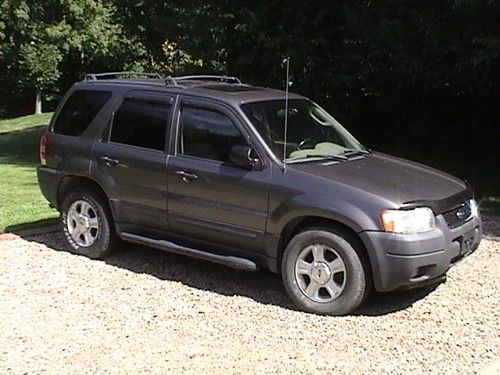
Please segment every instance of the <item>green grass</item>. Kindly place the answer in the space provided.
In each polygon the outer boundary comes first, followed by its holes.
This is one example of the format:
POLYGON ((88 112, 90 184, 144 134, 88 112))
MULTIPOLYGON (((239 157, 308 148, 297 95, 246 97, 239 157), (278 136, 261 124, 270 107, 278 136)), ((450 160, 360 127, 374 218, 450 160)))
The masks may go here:
POLYGON ((479 200, 480 204, 480 208, 481 212, 500 214, 500 197, 486 197, 484 198, 479 200))
POLYGON ((38 145, 39 139, 49 121, 52 113, 28 116, 0 121, 0 234, 10 227, 21 225, 25 226, 31 223, 37 223, 59 216, 56 211, 48 207, 48 203, 42 195, 38 186, 36 174, 36 167, 38 163, 38 145))
POLYGON ((12 119, 0 120, 0 134, 17 130, 22 130, 26 128, 41 125, 46 125, 49 123, 52 113, 42 113, 44 114, 24 116, 12 119))

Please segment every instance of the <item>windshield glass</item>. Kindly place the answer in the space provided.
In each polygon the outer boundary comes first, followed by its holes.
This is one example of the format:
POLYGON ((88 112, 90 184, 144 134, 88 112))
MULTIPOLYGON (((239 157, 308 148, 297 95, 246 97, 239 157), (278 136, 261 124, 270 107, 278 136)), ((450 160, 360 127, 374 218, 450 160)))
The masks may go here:
POLYGON ((299 162, 316 158, 322 158, 341 155, 355 151, 362 151, 367 150, 357 140, 330 115, 312 102, 307 100, 288 100, 288 119, 286 148, 284 142, 285 106, 285 100, 255 102, 242 105, 242 110, 261 136, 278 158, 287 162, 299 162))

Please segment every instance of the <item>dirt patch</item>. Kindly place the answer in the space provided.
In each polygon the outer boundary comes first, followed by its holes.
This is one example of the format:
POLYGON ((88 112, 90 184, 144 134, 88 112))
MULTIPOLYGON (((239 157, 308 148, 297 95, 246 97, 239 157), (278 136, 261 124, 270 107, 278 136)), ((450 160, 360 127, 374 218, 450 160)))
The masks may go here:
POLYGON ((0 241, 10 241, 14 240, 19 239, 19 236, 15 234, 11 233, 3 233, 5 234, 0 234, 0 241))

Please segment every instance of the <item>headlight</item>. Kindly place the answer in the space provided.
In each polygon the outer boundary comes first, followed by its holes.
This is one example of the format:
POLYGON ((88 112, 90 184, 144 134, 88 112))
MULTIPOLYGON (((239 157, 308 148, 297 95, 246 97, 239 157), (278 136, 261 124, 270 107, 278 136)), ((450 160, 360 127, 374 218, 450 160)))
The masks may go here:
POLYGON ((387 210, 382 213, 382 221, 385 231, 399 233, 418 233, 430 231, 435 227, 435 216, 431 209, 424 207, 422 208, 417 208, 409 210, 387 210))
POLYGON ((471 215, 474 217, 479 217, 479 207, 475 199, 471 199, 469 202, 469 204, 471 211, 471 215))

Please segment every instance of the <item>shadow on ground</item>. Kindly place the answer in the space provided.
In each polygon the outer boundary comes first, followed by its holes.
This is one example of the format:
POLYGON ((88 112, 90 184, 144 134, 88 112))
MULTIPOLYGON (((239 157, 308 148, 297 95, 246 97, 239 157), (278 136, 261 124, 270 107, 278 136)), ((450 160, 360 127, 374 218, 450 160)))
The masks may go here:
POLYGON ((53 227, 58 224, 58 218, 52 218, 50 219, 43 219, 31 222, 14 225, 8 226, 4 229, 6 233, 13 233, 18 235, 22 237, 25 235, 33 235, 36 233, 42 233, 47 230, 53 231, 52 230, 58 229, 53 227))
MULTIPOLYGON (((292 310, 296 309, 286 294, 280 277, 267 271, 249 272, 240 271, 207 262, 138 245, 123 243, 119 251, 105 260, 107 264, 141 274, 147 274, 162 280, 179 282, 190 287, 227 296, 243 296, 264 304, 270 304, 292 310)), ((353 315, 360 316, 381 316, 406 309, 425 297, 436 289, 437 285, 424 288, 401 292, 381 293, 374 293, 368 299, 353 315)), ((8 229, 26 240, 43 244, 55 250, 64 251, 64 242, 57 226, 51 225, 54 221, 45 221, 27 229, 26 225, 8 229)))

